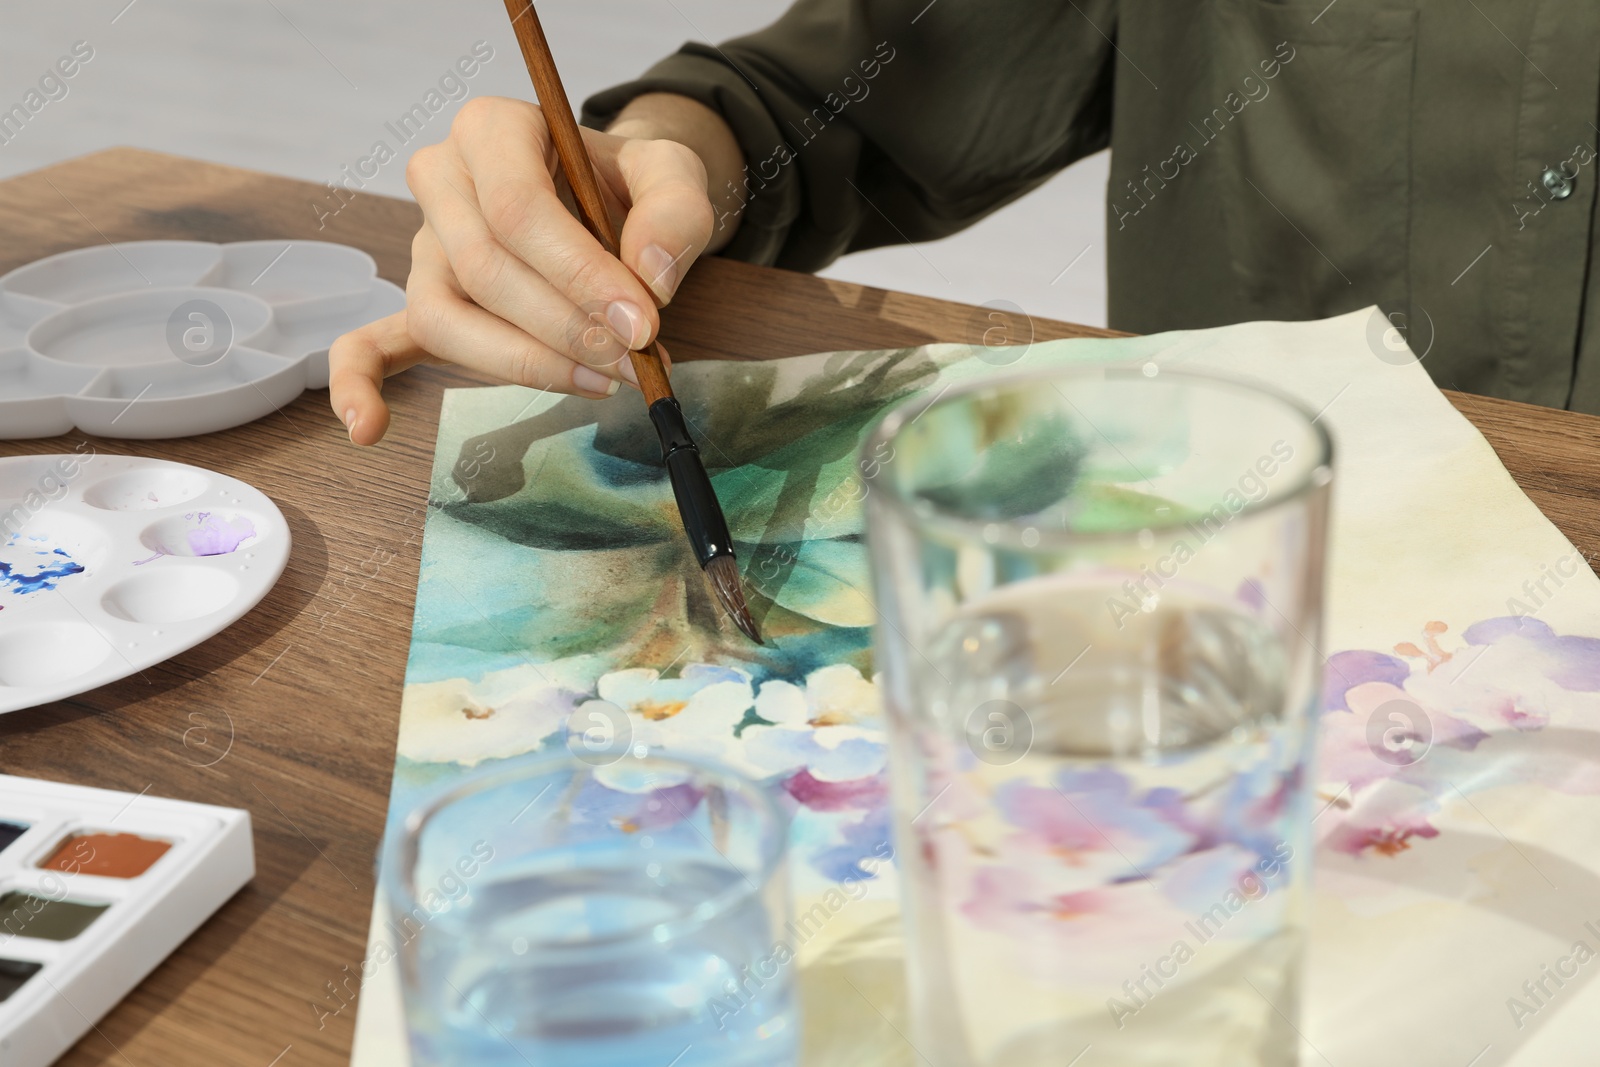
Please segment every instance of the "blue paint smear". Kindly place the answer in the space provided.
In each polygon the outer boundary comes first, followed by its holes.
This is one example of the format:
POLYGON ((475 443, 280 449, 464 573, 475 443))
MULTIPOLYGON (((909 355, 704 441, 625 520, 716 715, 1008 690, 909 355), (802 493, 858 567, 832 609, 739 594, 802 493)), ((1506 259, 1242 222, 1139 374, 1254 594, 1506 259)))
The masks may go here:
POLYGON ((71 558, 63 549, 57 548, 49 552, 41 551, 37 555, 61 557, 59 561, 52 561, 38 566, 36 570, 25 572, 21 564, 13 564, 0 559, 0 589, 10 590, 20 595, 53 590, 61 579, 85 571, 84 566, 71 558))

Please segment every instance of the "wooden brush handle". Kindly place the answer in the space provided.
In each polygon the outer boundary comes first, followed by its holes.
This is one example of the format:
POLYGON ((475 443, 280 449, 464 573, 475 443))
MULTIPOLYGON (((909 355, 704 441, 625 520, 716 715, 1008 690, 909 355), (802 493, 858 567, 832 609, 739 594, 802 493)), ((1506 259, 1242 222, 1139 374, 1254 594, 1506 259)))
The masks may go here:
MULTIPOLYGON (((534 5, 526 0, 505 0, 505 5, 563 169, 574 194, 583 222, 609 255, 619 257, 619 239, 608 212, 593 167, 534 5)), ((629 355, 647 404, 673 395, 657 341, 629 355)))
POLYGON ((652 342, 644 351, 631 351, 630 356, 641 389, 648 404, 652 404, 659 399, 673 397, 674 395, 662 356, 664 350, 658 342, 652 342))
POLYGON ((619 250, 618 237, 612 225, 589 157, 536 10, 527 0, 505 0, 506 7, 561 164, 571 186, 585 224, 609 254, 616 256, 619 250))

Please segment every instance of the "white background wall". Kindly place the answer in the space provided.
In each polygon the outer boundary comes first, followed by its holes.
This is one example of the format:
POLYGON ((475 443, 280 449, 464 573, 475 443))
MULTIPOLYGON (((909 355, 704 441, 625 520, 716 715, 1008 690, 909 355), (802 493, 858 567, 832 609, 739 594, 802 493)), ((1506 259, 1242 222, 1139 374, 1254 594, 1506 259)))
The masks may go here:
MULTIPOLYGON (((132 145, 324 182, 368 152, 390 122, 419 100, 475 41, 487 40, 496 54, 470 85, 474 95, 532 96, 502 3, 490 0, 61 0, 0 4, 0 111, 8 110, 80 39, 94 48, 94 56, 10 143, 0 145, 0 178, 113 145, 132 145)), ((1078 164, 1035 193, 960 235, 914 248, 876 250, 847 257, 826 272, 830 276, 973 303, 1006 299, 1034 314, 1103 326, 1105 319, 1103 199, 1108 161, 1104 153, 1078 164)), ((540 0, 539 10, 573 100, 633 76, 687 39, 715 41, 768 24, 786 5, 786 0, 540 0)), ((376 192, 406 197, 403 157, 387 165, 369 187, 376 192)), ((444 137, 454 103, 410 147, 444 137)))

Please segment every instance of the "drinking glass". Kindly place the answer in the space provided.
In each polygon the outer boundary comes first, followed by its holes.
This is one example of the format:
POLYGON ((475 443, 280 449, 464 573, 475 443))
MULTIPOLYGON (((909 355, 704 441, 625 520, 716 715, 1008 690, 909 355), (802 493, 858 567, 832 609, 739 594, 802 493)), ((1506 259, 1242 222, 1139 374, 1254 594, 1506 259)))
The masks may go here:
POLYGON ((908 955, 909 1041, 933 1067, 1065 1067, 1092 1046, 1089 1064, 1249 1067, 1294 1064, 1304 934, 1323 575, 1331 467, 1330 439, 1301 406, 1268 391, 1227 380, 1120 363, 964 383, 891 411, 864 442, 869 538, 879 615, 876 644, 891 737, 891 771, 908 955))
POLYGON ((668 1067, 783 1067, 794 1063, 797 1038, 792 954, 784 952, 782 925, 788 918, 787 817, 760 785, 707 761, 629 754, 607 763, 577 751, 478 774, 412 814, 390 836, 383 875, 390 916, 380 939, 397 945, 414 1067, 668 1067))

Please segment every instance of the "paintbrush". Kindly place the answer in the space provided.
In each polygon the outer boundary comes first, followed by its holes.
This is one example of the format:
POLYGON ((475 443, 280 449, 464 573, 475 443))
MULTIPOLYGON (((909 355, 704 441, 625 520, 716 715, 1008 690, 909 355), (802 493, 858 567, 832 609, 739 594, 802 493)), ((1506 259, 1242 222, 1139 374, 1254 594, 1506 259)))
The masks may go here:
MULTIPOLYGON (((693 551, 720 604, 742 632, 757 643, 764 643, 740 587, 740 577, 726 520, 667 375, 663 361, 663 350, 657 340, 642 350, 630 351, 631 362, 657 433, 683 525, 693 551)), ((587 228, 610 255, 619 256, 619 241, 537 13, 527 0, 504 0, 563 170, 587 228)))

